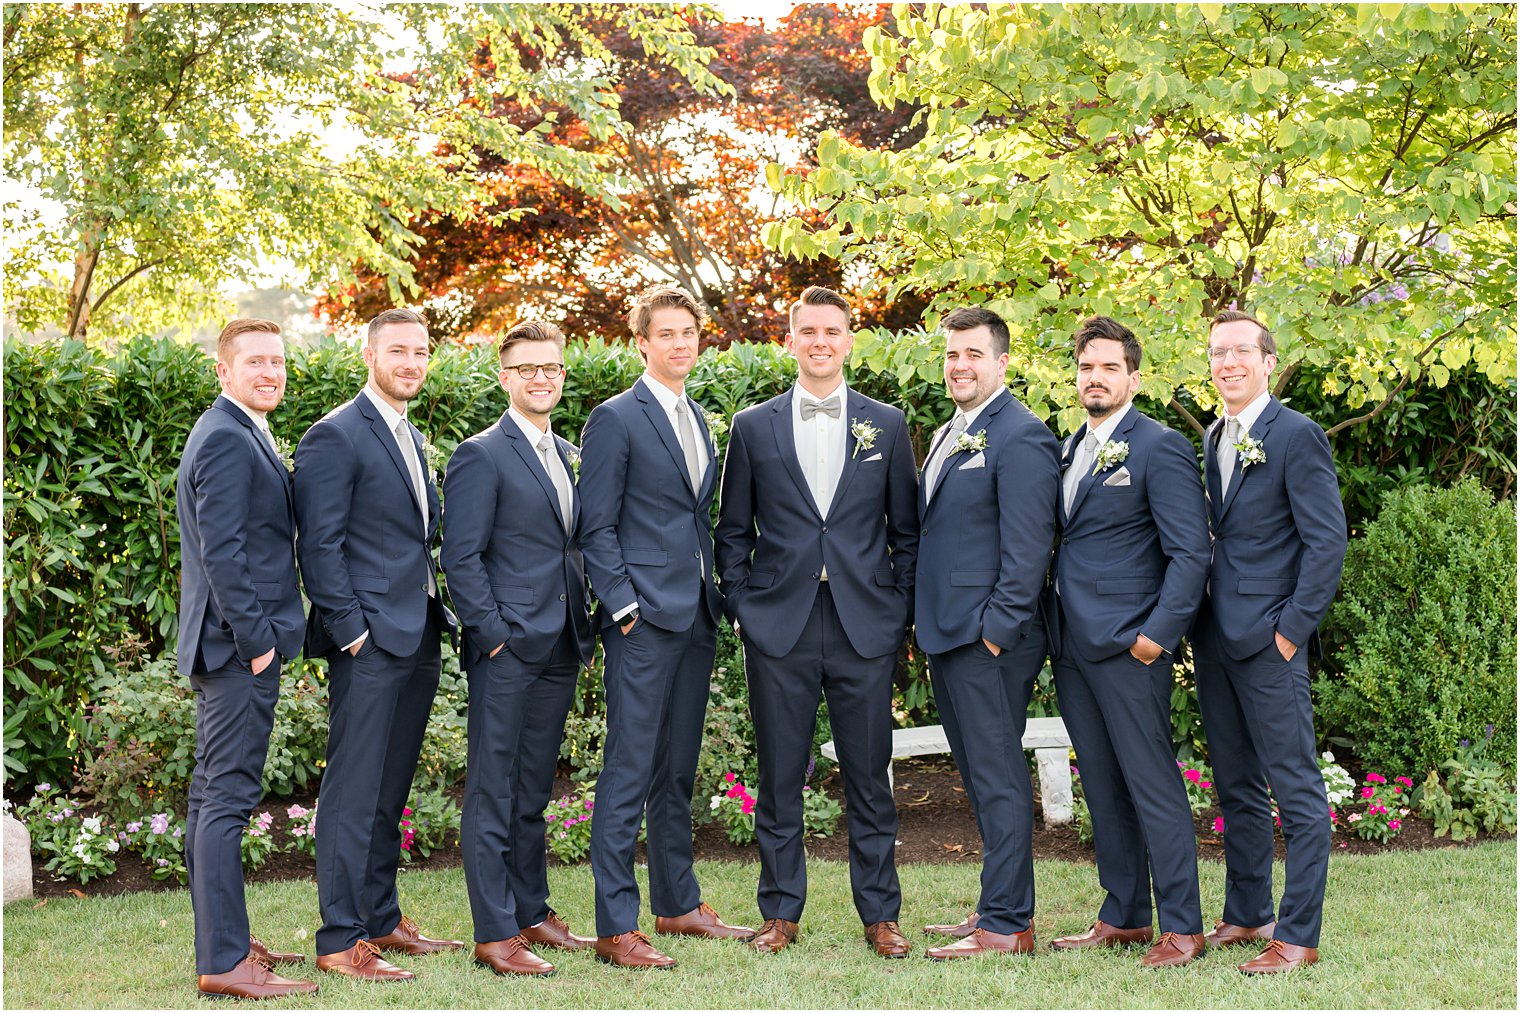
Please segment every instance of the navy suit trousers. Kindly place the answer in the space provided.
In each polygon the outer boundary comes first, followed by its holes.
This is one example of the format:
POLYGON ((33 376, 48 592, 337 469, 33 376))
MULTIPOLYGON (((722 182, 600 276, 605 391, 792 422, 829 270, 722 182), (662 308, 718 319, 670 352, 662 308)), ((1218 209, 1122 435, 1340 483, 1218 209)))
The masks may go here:
POLYGON ((195 766, 190 785, 184 846, 192 902, 197 974, 220 974, 232 970, 249 952, 249 927, 245 901, 241 841, 253 811, 263 796, 261 783, 280 686, 281 661, 279 655, 257 676, 237 658, 218 671, 189 677, 196 696, 196 737, 195 766))
POLYGON ((1003 935, 1029 929, 1034 911, 1032 847, 1033 791, 1022 741, 1032 689, 1047 653, 1044 625, 1035 618, 1027 626, 1029 633, 994 657, 981 641, 929 656, 934 696, 982 838, 984 851, 978 926, 1003 935))
POLYGON ((477 943, 495 942, 516 936, 522 928, 542 922, 549 912, 543 813, 550 799, 566 717, 575 692, 579 662, 572 631, 568 625, 546 662, 525 663, 504 646, 494 658, 482 658, 469 668, 468 765, 461 831, 464 870, 477 943))
POLYGON ((1107 893, 1097 918, 1125 930, 1151 927, 1153 883, 1160 931, 1187 934, 1202 933, 1196 854, 1197 844, 1186 790, 1176 764, 1171 737, 1170 702, 1172 667, 1169 654, 1146 666, 1126 651, 1094 663, 1082 659, 1071 635, 1073 616, 1063 616, 1065 635, 1061 659, 1052 666, 1062 718, 1073 740, 1084 796, 1090 810, 1100 883, 1107 893))
POLYGON ((375 645, 373 635, 362 644, 356 656, 340 649, 329 656, 329 739, 317 815, 317 878, 322 923, 315 940, 318 955, 343 952, 360 940, 390 934, 400 922, 401 912, 396 886, 402 836, 399 824, 410 791, 440 673, 440 645, 436 618, 431 609, 417 650, 406 656, 396 656, 375 645))
POLYGON ((1227 890, 1222 919, 1237 926, 1261 926, 1273 921, 1272 884, 1274 828, 1268 792, 1277 800, 1286 850, 1285 885, 1273 937, 1298 946, 1318 947, 1332 833, 1327 795, 1316 757, 1307 651, 1301 648, 1287 661, 1274 643, 1240 662, 1227 657, 1212 622, 1201 621, 1193 639, 1200 705, 1224 821, 1227 890))
POLYGON ((640 898, 634 872, 636 842, 641 821, 646 823, 651 911, 658 917, 675 917, 699 907, 701 892, 692 868, 691 806, 716 646, 716 628, 705 609, 698 608, 692 627, 675 633, 639 619, 626 636, 616 624, 604 628, 607 733, 592 826, 591 859, 594 877, 597 935, 609 937, 638 929, 640 898))
POLYGON ((891 758, 891 702, 896 653, 868 659, 854 652, 825 581, 821 586, 796 646, 783 658, 768 657, 746 641, 745 661, 751 711, 755 725, 759 768, 756 832, 762 861, 757 904, 762 917, 799 921, 805 904, 806 884, 802 789, 811 752, 820 692, 826 696, 831 727, 844 777, 852 895, 863 924, 898 919, 902 897, 894 860, 898 819, 888 775, 891 758))

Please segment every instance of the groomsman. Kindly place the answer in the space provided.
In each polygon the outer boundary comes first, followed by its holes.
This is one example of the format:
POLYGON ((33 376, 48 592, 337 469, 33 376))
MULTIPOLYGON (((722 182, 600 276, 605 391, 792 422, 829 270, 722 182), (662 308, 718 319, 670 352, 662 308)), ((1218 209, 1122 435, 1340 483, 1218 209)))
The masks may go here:
POLYGON ((1141 345, 1129 329, 1107 317, 1091 316, 1075 334, 1076 383, 1088 420, 1062 446, 1063 506, 1047 613, 1053 621, 1051 656, 1061 714, 1071 735, 1091 816, 1100 882, 1107 894, 1093 927, 1084 933, 1054 940, 1052 947, 1066 951, 1152 941, 1152 884, 1162 936, 1141 960, 1148 967, 1181 965, 1204 951, 1192 814, 1172 749, 1170 708, 1173 656, 1196 614, 1208 564, 1209 544, 1203 492, 1192 445, 1183 436, 1140 413, 1131 402, 1140 384, 1141 345))
POLYGON ((431 548, 439 523, 439 493, 424 461, 422 434, 406 418, 407 403, 421 391, 429 364, 429 339, 424 316, 413 309, 391 309, 370 320, 363 356, 369 376, 360 394, 310 427, 295 453, 295 505, 300 528, 298 553, 312 612, 307 631, 307 654, 329 660, 329 737, 317 826, 317 882, 323 924, 316 935, 318 969, 373 981, 395 981, 415 977, 378 956, 382 950, 418 955, 462 947, 460 941, 427 939, 401 911, 395 883, 401 843, 399 821, 409 793, 440 672, 440 636, 454 634, 455 618, 441 602, 431 548))
POLYGON ((1224 415, 1207 431, 1204 452, 1205 477, 1214 542, 1206 595, 1193 640, 1200 706, 1225 822, 1226 894, 1222 921, 1206 938, 1210 946, 1267 942, 1261 954, 1239 966, 1248 974, 1285 972, 1317 961, 1331 833, 1327 796, 1317 762, 1306 647, 1317 648, 1316 629, 1334 599, 1348 540, 1332 453, 1322 428, 1271 395, 1268 382, 1277 362, 1275 342, 1267 328, 1246 312, 1224 311, 1211 322, 1208 347, 1212 379, 1223 401, 1224 415), (1274 924, 1272 892, 1273 826, 1268 787, 1278 806, 1287 850, 1284 891, 1274 924))
POLYGON ((640 821, 647 821, 650 898, 657 933, 748 940, 754 930, 724 924, 702 897, 692 867, 691 804, 722 605, 714 583, 710 509, 716 485, 715 451, 702 410, 685 394, 684 384, 699 355, 703 309, 688 293, 674 287, 654 287, 637 298, 628 318, 647 371, 633 386, 593 409, 582 438, 580 542, 587 572, 597 597, 604 648, 607 731, 592 832, 591 857, 596 889, 597 957, 616 966, 673 968, 675 960, 656 949, 638 928, 640 896, 633 872, 640 821))
POLYGON ((820 695, 825 693, 845 784, 853 899, 872 947, 883 957, 905 957, 910 948, 896 924, 902 899, 893 856, 898 819, 889 782, 892 680, 910 609, 918 524, 916 472, 904 412, 849 389, 841 374, 852 343, 849 303, 828 288, 812 286, 791 306, 786 346, 800 366, 795 388, 734 416, 723 477, 716 555, 728 615, 742 635, 760 772, 756 830, 762 859, 757 901, 765 924, 749 945, 762 952, 778 952, 795 939, 806 896, 802 794, 820 695))
POLYGON ((186 443, 177 481, 177 511, 181 534, 182 582, 179 621, 178 669, 191 680, 196 699, 196 746, 185 838, 185 855, 194 912, 197 985, 201 995, 264 999, 317 992, 316 984, 275 975, 273 964, 301 962, 301 955, 272 953, 249 934, 240 841, 262 793, 261 784, 283 663, 299 654, 305 627, 294 552, 295 521, 289 475, 274 444, 266 416, 280 403, 287 383, 281 327, 266 320, 234 319, 218 335, 216 371, 222 392, 196 423, 186 443))
POLYGON ((1005 390, 1010 332, 1002 319, 984 308, 960 308, 945 317, 947 389, 957 408, 951 421, 937 433, 924 468, 920 501, 921 526, 914 608, 917 642, 928 654, 935 699, 983 839, 984 854, 978 910, 958 926, 931 927, 963 938, 926 951, 930 959, 945 960, 991 953, 1027 953, 1033 951, 1032 787, 1021 741, 1033 684, 1046 656, 1046 633, 1040 601, 1054 538, 1060 491, 1057 441, 1043 423, 1005 390))
POLYGON ((573 534, 580 510, 574 482, 574 446, 550 431, 551 413, 562 397, 565 337, 554 324, 529 320, 514 325, 501 340, 499 381, 511 404, 498 422, 458 446, 445 473, 442 560, 463 632, 463 659, 469 682, 468 765, 461 837, 466 882, 473 916, 476 961, 500 974, 547 975, 555 968, 529 949, 529 943, 567 951, 590 947, 595 940, 574 935, 548 904, 543 811, 550 798, 564 724, 575 693, 578 669, 591 663, 595 646, 587 609, 584 566, 573 534))

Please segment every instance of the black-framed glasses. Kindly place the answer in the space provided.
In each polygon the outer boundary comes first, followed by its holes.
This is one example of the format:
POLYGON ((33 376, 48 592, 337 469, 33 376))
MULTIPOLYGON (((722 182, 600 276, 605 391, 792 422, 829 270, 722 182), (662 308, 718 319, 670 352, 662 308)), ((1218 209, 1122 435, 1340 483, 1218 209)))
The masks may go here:
POLYGON ((557 379, 563 372, 565 368, 563 363, 545 363, 543 364, 522 364, 504 367, 508 369, 515 369, 520 377, 525 380, 532 380, 538 372, 542 371, 546 379, 557 379))

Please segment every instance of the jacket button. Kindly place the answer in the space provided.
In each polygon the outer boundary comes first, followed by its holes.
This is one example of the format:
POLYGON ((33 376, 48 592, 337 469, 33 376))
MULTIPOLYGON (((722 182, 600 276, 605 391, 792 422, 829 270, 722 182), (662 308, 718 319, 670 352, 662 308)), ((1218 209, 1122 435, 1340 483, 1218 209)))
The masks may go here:
POLYGON ((821 531, 825 533, 829 530, 827 525, 823 525, 821 529, 821 531))
POLYGON ((817 571, 811 574, 811 578, 815 580, 819 579, 820 575, 817 571))
POLYGON ((701 558, 701 554, 699 550, 694 552, 694 558, 699 559, 701 558))
POLYGON ((566 594, 559 594, 559 600, 563 602, 567 600, 566 594))
POLYGON ((1069 538, 1063 537, 1061 540, 1061 544, 1064 545, 1069 544, 1069 538))

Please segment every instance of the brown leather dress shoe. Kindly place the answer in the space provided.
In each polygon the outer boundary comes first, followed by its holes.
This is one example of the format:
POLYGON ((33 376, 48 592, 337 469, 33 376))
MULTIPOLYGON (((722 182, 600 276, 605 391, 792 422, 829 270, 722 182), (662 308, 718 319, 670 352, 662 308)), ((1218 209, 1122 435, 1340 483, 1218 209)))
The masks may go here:
POLYGON ((640 969, 651 968, 665 970, 677 967, 676 960, 657 950, 642 932, 635 930, 609 937, 598 937, 595 942, 596 957, 601 961, 621 967, 640 969))
POLYGON ((448 950, 460 949, 465 944, 456 940, 435 940, 423 936, 415 923, 404 914, 393 931, 383 936, 372 938, 368 941, 383 951, 398 952, 416 956, 427 955, 448 950))
POLYGON ((799 927, 797 922, 776 918, 765 920, 759 932, 749 941, 748 945, 761 953, 776 953, 784 949, 797 938, 799 927))
POLYGON ((198 976, 199 995, 211 998, 234 998, 258 1000, 277 999, 292 995, 309 995, 317 993, 318 987, 315 983, 303 980, 286 979, 274 973, 272 965, 252 953, 227 973, 198 976))
POLYGON ((1213 930, 1205 934, 1206 946, 1219 947, 1259 942, 1264 943, 1271 940, 1275 927, 1275 921, 1254 928, 1239 926, 1220 921, 1213 930))
POLYGON ((655 928, 656 934, 690 936, 713 939, 737 939, 746 941, 754 937, 755 929, 725 924, 708 904, 702 902, 697 908, 682 915, 671 917, 656 916, 655 928))
POLYGON ((573 934, 568 925, 559 915, 551 910, 543 922, 521 930, 522 937, 532 945, 567 951, 575 951, 593 947, 596 941, 594 937, 584 937, 573 934))
POLYGON ((350 949, 330 954, 319 954, 316 959, 316 969, 326 972, 340 974, 368 981, 381 982, 405 981, 415 979, 415 973, 394 966, 380 957, 378 948, 369 941, 361 940, 350 949))
POLYGON ((1273 939, 1258 957, 1237 966, 1239 970, 1250 975, 1281 973, 1318 963, 1318 948, 1300 946, 1273 939))
POLYGON ((898 921, 882 921, 864 927, 864 936, 877 955, 884 958, 897 959, 905 958, 911 952, 911 946, 900 930, 898 921))
POLYGON ((1032 927, 1021 932, 1010 934, 1000 934, 977 928, 968 936, 953 943, 928 949, 925 954, 930 960, 943 961, 992 954, 1028 954, 1033 952, 1035 943, 1032 927))
POLYGON ((964 920, 957 924, 933 924, 925 926, 924 930, 925 934, 944 936, 956 939, 961 939, 971 935, 979 921, 979 913, 973 912, 964 920))
POLYGON ((1206 949, 1203 934, 1184 934, 1165 932, 1142 958, 1141 962, 1144 967, 1161 967, 1182 966, 1201 956, 1206 949))
POLYGON ((508 939, 484 943, 475 943, 474 948, 474 959, 477 964, 488 968, 498 975, 547 976, 554 974, 555 966, 534 954, 523 937, 519 935, 508 939))
POLYGON ((303 953, 270 951, 257 937, 250 934, 250 954, 264 961, 275 965, 304 963, 306 957, 303 953))
POLYGON ((1132 929, 1124 929, 1109 925, 1098 919, 1088 931, 1075 935, 1056 938, 1050 944, 1053 949, 1062 950, 1078 950, 1118 946, 1139 943, 1150 943, 1155 933, 1150 926, 1132 929))

